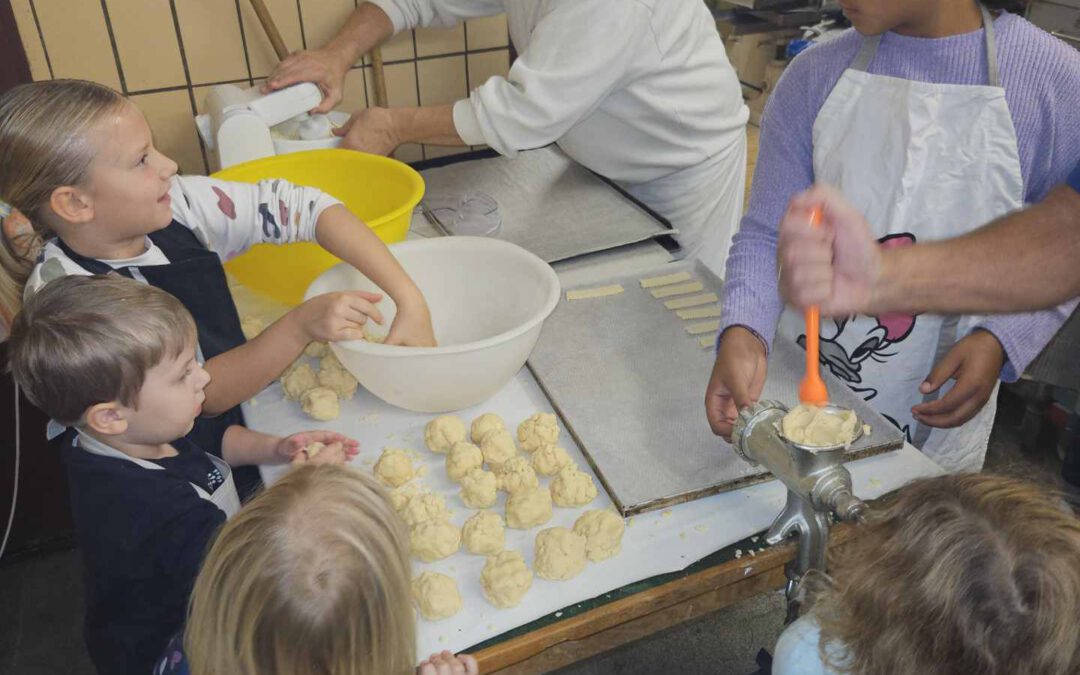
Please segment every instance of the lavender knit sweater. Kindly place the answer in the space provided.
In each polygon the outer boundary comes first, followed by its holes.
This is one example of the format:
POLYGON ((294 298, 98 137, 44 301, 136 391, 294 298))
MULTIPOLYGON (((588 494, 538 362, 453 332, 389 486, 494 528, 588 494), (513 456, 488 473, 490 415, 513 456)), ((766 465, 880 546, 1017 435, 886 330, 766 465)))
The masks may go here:
MULTIPOLYGON (((776 284, 777 226, 791 196, 814 183, 811 134, 814 121, 833 87, 858 52, 862 37, 852 29, 836 39, 805 51, 790 64, 769 100, 762 123, 760 147, 749 205, 727 261, 721 331, 735 324, 748 327, 770 345, 783 307, 776 284)), ((994 23, 1002 83, 1017 135, 1026 202, 1038 202, 1056 183, 1063 183, 1080 157, 1080 53, 1017 16, 1003 13, 994 23)), ((914 38, 887 32, 868 71, 875 74, 936 83, 985 85, 987 70, 983 29, 979 31, 938 39, 914 38)), ((1031 313, 987 317, 979 326, 992 332, 1005 348, 1008 360, 1001 375, 1006 382, 1017 379, 1065 321, 1075 306, 1075 301, 1055 309, 1031 313)))

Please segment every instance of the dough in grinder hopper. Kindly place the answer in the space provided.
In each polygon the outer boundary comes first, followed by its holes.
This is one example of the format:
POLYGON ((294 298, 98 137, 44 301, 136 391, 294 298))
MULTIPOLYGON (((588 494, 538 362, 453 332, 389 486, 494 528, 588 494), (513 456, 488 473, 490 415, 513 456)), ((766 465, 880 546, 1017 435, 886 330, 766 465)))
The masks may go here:
POLYGON ((825 447, 850 444, 855 438, 858 419, 853 411, 828 409, 800 404, 788 412, 781 422, 781 432, 787 440, 801 445, 825 447))

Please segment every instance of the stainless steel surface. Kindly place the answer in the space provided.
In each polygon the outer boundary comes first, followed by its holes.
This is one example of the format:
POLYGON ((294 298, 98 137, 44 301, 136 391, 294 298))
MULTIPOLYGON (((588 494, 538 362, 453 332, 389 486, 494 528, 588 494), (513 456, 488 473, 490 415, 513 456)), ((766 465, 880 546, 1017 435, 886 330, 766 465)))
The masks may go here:
MULTIPOLYGON (((714 359, 713 349, 703 347, 684 329, 688 324, 638 284, 642 278, 688 271, 710 291, 719 292, 722 283, 703 266, 684 261, 590 280, 587 287, 619 283, 626 289, 618 295, 588 300, 562 301, 549 319, 528 364, 572 436, 576 439, 620 511, 627 516, 768 480, 767 470, 744 463, 729 444, 711 433, 701 402, 714 359)), ((835 378, 825 375, 834 402, 849 408, 871 426, 871 433, 852 445, 845 457, 855 458, 899 448, 903 441, 899 431, 835 378)), ((763 398, 795 403, 805 359, 802 350, 793 344, 777 343, 772 351, 763 398)))
MULTIPOLYGON (((794 610, 799 600, 801 581, 810 570, 824 571, 831 513, 848 522, 858 522, 864 517, 867 506, 852 493, 850 472, 841 464, 846 460, 843 447, 813 450, 787 442, 780 433, 780 423, 787 410, 783 403, 764 401, 741 411, 733 432, 733 442, 740 456, 752 463, 763 465, 788 488, 787 500, 784 508, 766 533, 766 541, 774 545, 794 536, 797 541, 797 556, 787 568, 789 610, 794 610)), ((794 616, 795 611, 789 611, 789 617, 794 616)))
POLYGON ((461 195, 467 192, 482 191, 497 200, 503 226, 497 237, 523 247, 550 263, 647 240, 675 232, 629 198, 571 159, 554 146, 519 153, 516 158, 497 157, 456 163, 422 171, 426 186, 423 202, 427 215, 446 229, 446 219, 451 218, 461 195))
POLYGON ((427 206, 424 202, 420 202, 420 208, 422 213, 427 222, 435 229, 440 236, 451 236, 450 232, 445 227, 427 206))

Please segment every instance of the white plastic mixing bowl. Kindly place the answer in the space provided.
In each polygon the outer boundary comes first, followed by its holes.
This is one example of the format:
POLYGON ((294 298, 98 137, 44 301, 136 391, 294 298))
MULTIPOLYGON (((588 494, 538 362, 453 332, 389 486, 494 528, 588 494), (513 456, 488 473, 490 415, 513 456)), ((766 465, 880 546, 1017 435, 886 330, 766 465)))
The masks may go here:
MULTIPOLYGON (((398 347, 365 341, 334 342, 331 349, 362 386, 389 403, 413 411, 428 413, 450 412, 481 403, 502 388, 524 365, 540 334, 543 322, 556 307, 562 290, 553 268, 532 253, 505 241, 478 237, 443 237, 432 239, 405 241, 388 247, 423 292, 430 308, 435 335, 440 346, 433 348, 398 347)), ((382 291, 374 283, 350 265, 341 263, 323 273, 310 284, 304 299, 324 293, 345 290, 382 291)), ((384 326, 368 323, 370 334, 386 335, 397 310, 389 296, 377 305, 385 318, 384 326)))

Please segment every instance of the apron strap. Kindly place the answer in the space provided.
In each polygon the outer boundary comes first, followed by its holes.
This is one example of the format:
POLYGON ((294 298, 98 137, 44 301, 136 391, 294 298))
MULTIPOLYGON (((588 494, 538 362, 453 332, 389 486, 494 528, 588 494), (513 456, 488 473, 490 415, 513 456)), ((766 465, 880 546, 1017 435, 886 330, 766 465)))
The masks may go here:
POLYGON ((982 17, 986 50, 988 73, 988 85, 995 87, 1000 87, 1000 79, 999 66, 997 58, 995 37, 993 25, 993 19, 985 6, 980 1, 979 5, 982 17))
POLYGON ((849 66, 850 70, 865 72, 876 54, 882 38, 881 34, 863 38, 861 49, 849 66))
MULTIPOLYGON (((1000 77, 999 66, 997 58, 995 36, 993 26, 993 19, 985 6, 980 1, 978 4, 982 18, 986 50, 988 73, 988 85, 995 87, 1000 87, 1000 77)), ((848 68, 855 71, 865 72, 876 54, 882 38, 882 34, 877 34, 863 39, 861 48, 848 68)))

